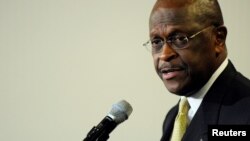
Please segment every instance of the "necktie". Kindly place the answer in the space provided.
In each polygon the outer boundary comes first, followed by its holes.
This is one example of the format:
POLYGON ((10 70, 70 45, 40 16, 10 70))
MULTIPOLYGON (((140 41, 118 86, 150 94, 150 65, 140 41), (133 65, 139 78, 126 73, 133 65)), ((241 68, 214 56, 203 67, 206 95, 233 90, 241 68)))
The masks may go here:
POLYGON ((174 127, 172 134, 171 141, 181 141, 182 138, 186 130, 188 123, 188 119, 186 118, 188 118, 187 114, 188 116, 189 105, 187 100, 186 97, 182 97, 184 98, 181 98, 181 100, 179 104, 179 110, 175 120, 174 127))

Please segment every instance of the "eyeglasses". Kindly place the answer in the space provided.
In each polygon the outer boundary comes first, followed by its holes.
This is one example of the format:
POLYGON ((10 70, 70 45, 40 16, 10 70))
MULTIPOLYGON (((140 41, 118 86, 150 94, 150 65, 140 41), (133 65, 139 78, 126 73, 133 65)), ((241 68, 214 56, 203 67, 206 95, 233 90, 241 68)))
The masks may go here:
POLYGON ((188 36, 184 33, 179 33, 172 35, 168 37, 167 36, 167 40, 165 40, 161 38, 155 38, 151 40, 150 40, 143 44, 143 46, 147 48, 148 50, 154 52, 152 53, 157 53, 161 51, 165 43, 166 43, 174 49, 176 50, 183 49, 187 48, 188 46, 189 41, 194 38, 201 33, 206 30, 210 28, 215 26, 213 25, 206 27, 190 36, 188 36))

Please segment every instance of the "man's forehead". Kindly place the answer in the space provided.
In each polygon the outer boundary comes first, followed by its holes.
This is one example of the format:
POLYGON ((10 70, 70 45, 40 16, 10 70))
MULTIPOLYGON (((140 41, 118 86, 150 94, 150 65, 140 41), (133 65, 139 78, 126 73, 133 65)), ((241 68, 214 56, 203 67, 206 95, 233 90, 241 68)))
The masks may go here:
POLYGON ((194 15, 190 14, 188 14, 188 9, 182 8, 159 8, 151 14, 150 21, 150 27, 159 24, 184 24, 186 22, 192 22, 190 21, 194 20, 194 15))

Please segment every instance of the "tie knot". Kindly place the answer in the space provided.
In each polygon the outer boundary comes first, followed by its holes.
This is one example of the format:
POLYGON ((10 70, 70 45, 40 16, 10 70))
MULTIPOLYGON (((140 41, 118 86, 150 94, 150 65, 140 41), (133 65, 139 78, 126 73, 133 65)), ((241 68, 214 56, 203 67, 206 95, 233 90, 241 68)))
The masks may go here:
POLYGON ((180 102, 179 105, 179 113, 183 114, 187 114, 189 107, 189 105, 186 97, 182 97, 180 102))

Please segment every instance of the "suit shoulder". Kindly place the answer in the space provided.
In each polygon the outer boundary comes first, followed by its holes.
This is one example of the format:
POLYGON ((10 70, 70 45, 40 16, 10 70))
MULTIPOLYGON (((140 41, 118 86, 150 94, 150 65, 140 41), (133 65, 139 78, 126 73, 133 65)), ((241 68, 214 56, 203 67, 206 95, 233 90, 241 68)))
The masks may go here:
POLYGON ((234 92, 245 94, 250 95, 250 80, 241 74, 242 73, 237 72, 237 73, 232 82, 231 87, 232 85, 232 90, 234 90, 234 92))

